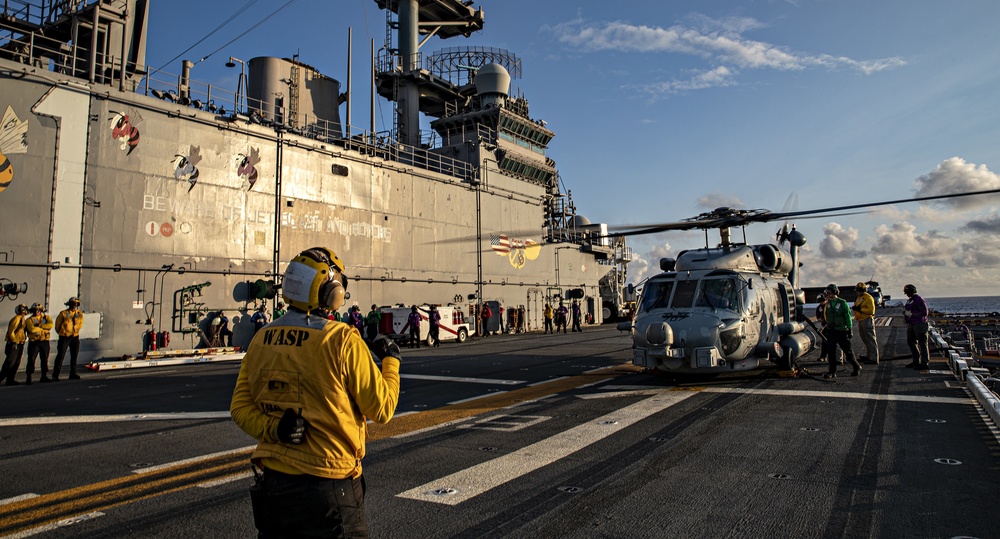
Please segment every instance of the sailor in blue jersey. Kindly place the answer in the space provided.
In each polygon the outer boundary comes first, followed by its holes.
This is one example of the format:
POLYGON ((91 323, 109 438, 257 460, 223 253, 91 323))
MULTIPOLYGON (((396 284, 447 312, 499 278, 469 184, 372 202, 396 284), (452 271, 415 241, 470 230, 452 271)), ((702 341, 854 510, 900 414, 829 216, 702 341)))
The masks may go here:
POLYGON ((928 310, 925 300, 918 294, 914 284, 906 284, 903 290, 908 299, 904 306, 904 316, 907 327, 907 343, 910 349, 912 358, 911 363, 906 365, 907 368, 927 369, 929 365, 929 355, 928 334, 929 328, 927 320, 928 310))

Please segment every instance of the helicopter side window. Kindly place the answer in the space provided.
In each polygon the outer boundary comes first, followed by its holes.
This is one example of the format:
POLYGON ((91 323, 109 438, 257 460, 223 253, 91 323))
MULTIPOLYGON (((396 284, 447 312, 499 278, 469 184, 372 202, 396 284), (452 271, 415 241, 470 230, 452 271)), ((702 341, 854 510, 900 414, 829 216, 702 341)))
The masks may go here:
POLYGON ((670 294, 674 286, 674 281, 653 281, 647 283, 642 294, 642 301, 640 307, 640 313, 654 309, 665 308, 669 305, 670 294))
POLYGON ((734 310, 738 307, 737 298, 737 290, 736 283, 731 279, 707 279, 702 281, 702 290, 697 299, 696 306, 703 307, 708 307, 716 309, 727 309, 734 310))
POLYGON ((699 282, 696 280, 678 282, 677 287, 672 304, 672 308, 690 308, 694 302, 698 283, 699 282))

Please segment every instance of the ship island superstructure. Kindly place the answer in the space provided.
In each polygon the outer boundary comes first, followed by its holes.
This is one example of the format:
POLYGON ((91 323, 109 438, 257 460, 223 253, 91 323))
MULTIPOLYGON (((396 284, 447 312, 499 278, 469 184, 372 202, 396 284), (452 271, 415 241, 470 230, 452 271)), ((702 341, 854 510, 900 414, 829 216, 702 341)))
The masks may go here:
POLYGON ((262 303, 274 307, 273 293, 288 260, 301 250, 318 245, 331 247, 348 264, 350 305, 455 304, 471 314, 482 301, 497 301, 529 330, 541 327, 543 305, 578 296, 586 317, 596 323, 620 315, 629 250, 624 241, 578 213, 546 150, 555 133, 530 115, 527 98, 511 91, 511 79, 521 76, 521 60, 506 49, 450 47, 432 55, 419 51, 428 39, 467 36, 484 28, 483 10, 461 1, 374 0, 386 15, 386 41, 377 53, 371 44, 371 102, 377 94, 393 104, 393 126, 383 131, 351 125, 350 106, 356 92, 297 58, 230 58, 226 65, 241 70, 236 92, 193 81, 186 60, 178 77, 146 66, 147 0, 28 1, 7 0, 0 18, 0 177, 0 298, 4 305, 43 303, 54 316, 68 297, 80 297, 85 315, 81 358, 121 357, 149 346, 152 335, 172 333, 171 348, 200 345, 211 314, 224 309, 234 322, 235 344, 247 344, 251 331, 250 314, 262 303), (432 132, 420 131, 421 113, 429 119, 432 132))

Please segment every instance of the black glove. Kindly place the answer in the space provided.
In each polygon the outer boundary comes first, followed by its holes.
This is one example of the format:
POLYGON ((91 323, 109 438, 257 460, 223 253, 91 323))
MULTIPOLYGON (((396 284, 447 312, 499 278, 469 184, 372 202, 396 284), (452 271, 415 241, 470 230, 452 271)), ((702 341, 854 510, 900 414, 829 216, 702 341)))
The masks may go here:
POLYGON ((401 361, 402 359, 400 349, 396 343, 384 335, 378 337, 371 343, 370 348, 377 358, 381 360, 387 357, 393 357, 401 361))
POLYGON ((848 339, 849 339, 853 338, 853 331, 848 329, 847 334, 848 339))
POLYGON ((284 413, 278 424, 276 434, 281 442, 297 445, 302 443, 306 430, 306 424, 304 418, 293 410, 289 408, 284 413))
POLYGON ((852 306, 852 310, 860 312, 860 307, 861 306, 856 305, 852 306))

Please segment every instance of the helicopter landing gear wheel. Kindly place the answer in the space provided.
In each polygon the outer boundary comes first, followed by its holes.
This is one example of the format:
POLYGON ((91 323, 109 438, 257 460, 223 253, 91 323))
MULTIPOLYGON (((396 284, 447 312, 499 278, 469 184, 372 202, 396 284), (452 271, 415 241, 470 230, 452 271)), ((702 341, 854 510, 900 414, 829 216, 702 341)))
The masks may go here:
POLYGON ((780 357, 776 361, 779 369, 784 371, 793 370, 796 368, 795 362, 792 357, 792 353, 790 349, 783 349, 780 357))

